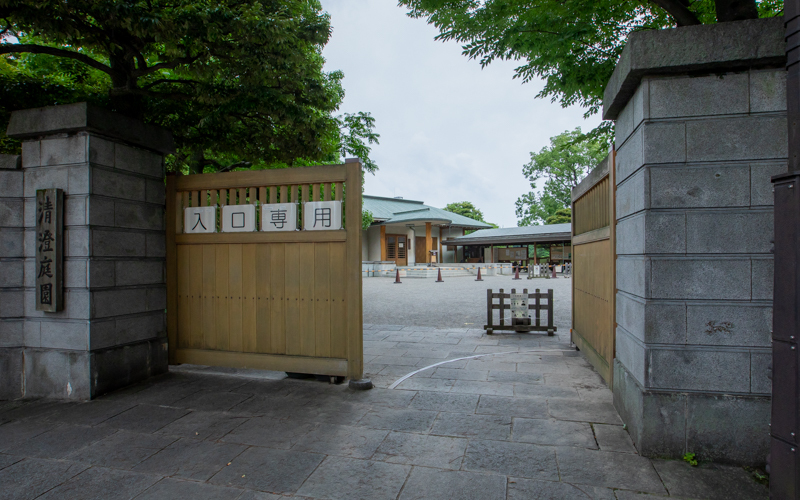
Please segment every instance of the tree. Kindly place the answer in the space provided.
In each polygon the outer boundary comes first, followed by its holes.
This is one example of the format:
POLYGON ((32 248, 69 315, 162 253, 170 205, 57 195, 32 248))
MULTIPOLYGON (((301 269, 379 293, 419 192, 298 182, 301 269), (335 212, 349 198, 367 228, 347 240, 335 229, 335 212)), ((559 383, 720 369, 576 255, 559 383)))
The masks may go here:
MULTIPOLYGON (((179 151, 168 162, 169 168, 197 173, 247 167, 291 166, 329 161, 343 152, 357 150, 377 140, 373 119, 366 113, 333 117, 344 95, 341 72, 324 73, 321 52, 331 33, 329 18, 316 0, 284 0, 277 2, 170 0, 79 0, 67 2, 56 0, 0 0, 0 27, 2 31, 0 80, 3 114, 32 104, 25 96, 36 95, 35 103, 44 105, 87 100, 172 130, 179 151)), ((1 145, 10 149, 15 145, 6 138, 1 145)), ((374 170, 375 164, 362 156, 366 166, 374 170)))
POLYGON ((442 209, 478 221, 483 222, 496 228, 499 226, 484 220, 482 211, 475 207, 474 204, 468 201, 464 201, 460 202, 455 202, 447 205, 442 209))
MULTIPOLYGON (((577 103, 587 108, 587 116, 597 112, 602 103, 603 91, 612 73, 629 34, 635 31, 782 15, 783 0, 651 0, 597 0, 589 2, 578 0, 400 0, 400 4, 410 8, 409 17, 425 19, 440 30, 437 40, 462 42, 463 54, 485 66, 498 59, 521 61, 514 76, 526 82, 538 77, 546 82, 537 97, 549 97, 565 106, 577 103)), ((611 125, 605 122, 597 132, 608 132, 611 125)))
POLYGON ((531 153, 531 161, 523 167, 523 175, 530 181, 531 190, 516 201, 516 214, 519 226, 537 225, 543 223, 563 209, 571 205, 571 189, 578 184, 580 180, 606 156, 605 147, 602 141, 582 133, 580 127, 572 131, 567 131, 550 139, 550 146, 542 148, 538 153, 531 153), (537 189, 537 182, 541 179, 545 179, 540 193, 537 189))
POLYGON ((545 220, 545 224, 552 224, 571 223, 572 219, 571 214, 571 207, 567 207, 556 210, 554 214, 550 216, 545 220))

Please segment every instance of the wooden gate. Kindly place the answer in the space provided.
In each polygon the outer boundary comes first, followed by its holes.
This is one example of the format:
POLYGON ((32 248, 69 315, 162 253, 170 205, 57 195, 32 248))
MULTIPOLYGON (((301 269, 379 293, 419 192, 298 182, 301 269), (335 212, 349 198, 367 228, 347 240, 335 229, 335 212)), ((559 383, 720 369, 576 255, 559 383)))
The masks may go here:
POLYGON ((573 261, 572 294, 572 322, 571 339, 583 352, 611 388, 613 384, 613 361, 615 354, 615 296, 616 292, 615 271, 615 209, 614 152, 612 151, 572 192, 572 255, 573 261))
POLYGON ((167 177, 167 315, 170 364, 186 363, 341 376, 361 380, 363 373, 362 289, 360 273, 361 249, 361 164, 354 162, 341 165, 167 177), (218 206, 216 213, 218 229, 223 205, 297 203, 297 213, 301 215, 304 202, 341 200, 350 185, 355 194, 346 198, 343 211, 344 229, 319 231, 303 230, 300 216, 297 231, 273 232, 262 231, 236 232, 184 233, 184 208, 218 206))

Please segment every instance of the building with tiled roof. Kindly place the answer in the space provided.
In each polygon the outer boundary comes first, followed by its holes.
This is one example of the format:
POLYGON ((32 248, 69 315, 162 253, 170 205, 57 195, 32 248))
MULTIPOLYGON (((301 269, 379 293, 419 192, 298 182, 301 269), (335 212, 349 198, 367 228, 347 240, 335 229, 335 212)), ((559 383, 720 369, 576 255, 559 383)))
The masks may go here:
POLYGON ((401 266, 429 263, 433 259, 438 262, 453 262, 456 258, 455 254, 443 256, 441 242, 443 238, 452 238, 464 235, 465 231, 491 228, 491 225, 431 206, 426 205, 421 201, 363 195, 363 209, 372 213, 374 222, 364 233, 362 240, 362 261, 392 261, 401 266))

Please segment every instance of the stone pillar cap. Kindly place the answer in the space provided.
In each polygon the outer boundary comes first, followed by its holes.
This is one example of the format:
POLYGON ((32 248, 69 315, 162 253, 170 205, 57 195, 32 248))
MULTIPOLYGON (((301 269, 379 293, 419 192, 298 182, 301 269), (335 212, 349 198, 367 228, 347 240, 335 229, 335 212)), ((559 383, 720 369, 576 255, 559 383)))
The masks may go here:
POLYGON ((165 154, 174 153, 175 148, 171 132, 163 128, 146 124, 136 119, 125 116, 85 102, 71 104, 28 109, 12 112, 7 130, 7 136, 17 139, 27 139, 50 135, 83 131, 93 132, 165 154))
POLYGON ((658 30, 635 32, 631 34, 604 92, 603 105, 603 119, 615 120, 635 91, 644 75, 664 75, 694 72, 719 72, 761 67, 778 67, 786 64, 783 16, 769 18, 658 30))

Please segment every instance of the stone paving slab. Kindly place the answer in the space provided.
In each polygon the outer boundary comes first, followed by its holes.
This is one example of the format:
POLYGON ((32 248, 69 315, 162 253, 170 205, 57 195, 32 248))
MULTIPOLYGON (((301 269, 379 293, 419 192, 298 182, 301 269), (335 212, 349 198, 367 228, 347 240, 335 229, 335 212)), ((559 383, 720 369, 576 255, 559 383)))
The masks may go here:
POLYGON ((103 439, 90 444, 68 455, 66 459, 91 465, 127 469, 131 469, 178 440, 176 436, 137 433, 126 431, 119 431, 114 434, 103 439))
POLYGON ((385 500, 396 499, 410 471, 410 466, 371 461, 358 460, 343 458, 328 457, 314 472, 298 491, 297 495, 336 500, 385 500))
POLYGON ((166 499, 175 500, 235 500, 241 497, 244 490, 219 486, 205 483, 169 478, 164 478, 153 485, 135 497, 134 500, 162 500, 166 499))
POLYGON ((162 478, 152 475, 97 467, 93 467, 54 488, 38 498, 45 500, 126 500, 138 494, 154 484, 162 478))
POLYGON ((391 463, 407 464, 453 470, 460 470, 468 442, 466 439, 449 437, 424 435, 402 432, 391 432, 381 444, 372 457, 373 460, 379 460, 391 463))
POLYGON ((411 473, 400 496, 400 500, 415 500, 419 499, 442 500, 462 499, 503 500, 506 496, 506 478, 502 475, 486 474, 461 471, 453 471, 415 467, 411 473))
POLYGON ((611 393, 585 359, 568 346, 568 325, 551 339, 536 335, 499 334, 491 336, 472 328, 407 328, 372 324, 365 327, 365 343, 385 363, 366 363, 367 373, 378 387, 360 393, 342 385, 286 378, 281 373, 192 366, 171 367, 171 373, 84 404, 37 401, 0 402, 0 498, 161 498, 267 500, 290 497, 312 499, 398 499, 436 498, 645 500, 649 498, 768 498, 767 489, 742 468, 705 464, 695 468, 680 461, 652 460, 639 456, 611 401, 611 393), (407 373, 423 369, 393 389, 387 389, 407 373))

